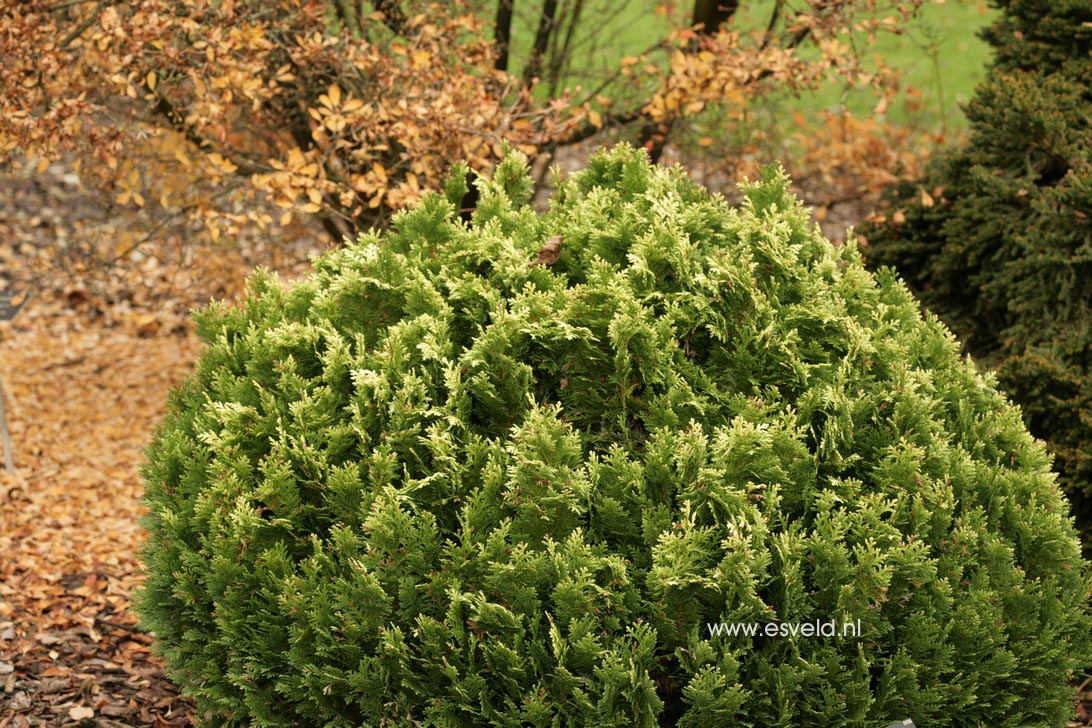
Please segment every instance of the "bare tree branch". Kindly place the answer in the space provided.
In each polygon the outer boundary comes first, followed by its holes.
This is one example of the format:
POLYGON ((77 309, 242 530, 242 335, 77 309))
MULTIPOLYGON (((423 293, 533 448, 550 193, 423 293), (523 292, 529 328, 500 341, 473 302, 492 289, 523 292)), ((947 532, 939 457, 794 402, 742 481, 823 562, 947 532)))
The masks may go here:
POLYGON ((534 79, 540 72, 542 60, 548 46, 551 35, 554 31, 557 8, 557 0, 544 0, 542 13, 541 13, 535 39, 528 62, 523 75, 524 86, 530 86, 534 79))
POLYGON ((107 4, 107 0, 100 0, 84 20, 73 29, 60 43, 60 48, 66 48, 74 41, 89 29, 98 20, 100 12, 107 4))
POLYGON ((775 1, 760 48, 761 50, 765 50, 768 46, 773 36, 773 30, 779 20, 781 9, 783 4, 783 0, 775 0, 775 1))
MULTIPOLYGON (((563 75, 571 65, 574 35, 580 21, 585 4, 583 0, 573 0, 571 9, 566 7, 567 12, 563 13, 563 17, 567 16, 567 25, 564 30, 564 38, 558 44, 558 37, 554 38, 554 48, 551 53, 551 66, 549 70, 550 84, 549 97, 556 98, 563 75)), ((559 27, 558 32, 562 32, 559 27)))

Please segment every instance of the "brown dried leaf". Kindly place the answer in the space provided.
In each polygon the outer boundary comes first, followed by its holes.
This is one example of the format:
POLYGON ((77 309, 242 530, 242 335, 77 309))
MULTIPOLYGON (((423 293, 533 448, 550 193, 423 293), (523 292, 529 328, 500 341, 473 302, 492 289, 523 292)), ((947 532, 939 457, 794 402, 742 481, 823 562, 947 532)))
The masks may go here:
POLYGON ((559 260, 562 241, 562 235, 554 235, 547 240, 538 252, 536 261, 532 263, 532 267, 539 265, 552 265, 559 260))
POLYGON ((92 709, 84 706, 76 706, 70 709, 69 714, 70 719, 76 721, 80 721, 93 718, 96 712, 92 709))

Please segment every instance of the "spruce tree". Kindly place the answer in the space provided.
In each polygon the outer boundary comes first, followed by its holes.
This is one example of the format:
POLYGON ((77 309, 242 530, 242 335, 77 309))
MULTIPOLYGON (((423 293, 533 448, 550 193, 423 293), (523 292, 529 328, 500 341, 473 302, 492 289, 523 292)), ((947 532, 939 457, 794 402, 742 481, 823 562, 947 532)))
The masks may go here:
POLYGON ((1088 573, 1044 448, 1029 435, 1015 410, 891 273, 868 274, 853 246, 836 248, 823 238, 776 169, 743 189, 747 200, 736 210, 672 169, 653 167, 643 152, 621 147, 594 157, 585 171, 565 181, 543 215, 530 206, 531 180, 525 161, 512 155, 478 184, 479 202, 469 224, 458 216, 467 170, 457 169, 446 190, 398 217, 388 234, 373 234, 317 260, 312 277, 291 286, 259 273, 242 306, 212 305, 197 317, 206 349, 152 442, 147 465, 147 579, 137 605, 173 675, 212 726, 876 726, 911 717, 921 726, 1063 726, 1072 709, 1072 677, 1089 663, 1088 573), (795 624, 837 621, 838 636, 718 634, 719 624, 795 624))
POLYGON ((1020 405, 1030 432, 1048 442, 1086 539, 1086 548, 1092 551, 1092 0, 1015 0, 999 3, 1001 15, 983 34, 995 50, 994 64, 966 110, 972 127, 966 146, 940 156, 922 180, 897 186, 890 195, 888 220, 905 217, 900 223, 886 222, 865 228, 867 259, 871 267, 892 266, 904 277, 925 304, 955 330, 969 352, 997 372, 1001 388, 1020 405))

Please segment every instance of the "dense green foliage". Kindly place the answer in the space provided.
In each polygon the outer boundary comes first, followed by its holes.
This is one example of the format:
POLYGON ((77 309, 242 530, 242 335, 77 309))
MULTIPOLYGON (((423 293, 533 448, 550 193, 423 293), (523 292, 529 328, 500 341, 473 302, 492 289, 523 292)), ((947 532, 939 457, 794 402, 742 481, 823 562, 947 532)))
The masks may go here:
POLYGON ((1086 547, 1092 550, 1092 365, 1092 0, 1014 0, 1001 3, 1001 17, 983 35, 996 51, 995 64, 966 111, 973 128, 967 146, 938 158, 922 182, 898 186, 890 197, 890 208, 904 211, 905 221, 874 226, 863 231, 870 243, 867 257, 871 265, 896 267, 927 306, 949 324, 977 358, 996 368, 1002 389, 1021 405, 1031 433, 1049 442, 1065 487, 1071 492, 1080 526, 1086 530, 1086 547))
POLYGON ((243 306, 214 305, 198 317, 207 348, 191 381, 178 391, 149 452, 147 578, 138 606, 173 674, 214 725, 636 726, 873 726, 912 716, 921 725, 1062 725, 1071 709, 1071 676, 1089 661, 1088 575, 1047 455, 988 377, 979 374, 938 319, 921 317, 918 304, 894 275, 867 273, 853 247, 837 249, 821 237, 776 170, 745 190, 746 202, 735 210, 674 170, 652 167, 643 153, 625 147, 595 156, 586 171, 564 182, 544 215, 527 205, 532 183, 522 160, 510 156, 480 188, 480 203, 469 226, 458 217, 459 182, 398 217, 395 227, 317 259, 312 278, 292 286, 258 275, 243 306), (861 622, 860 638, 712 636, 709 622, 861 622))

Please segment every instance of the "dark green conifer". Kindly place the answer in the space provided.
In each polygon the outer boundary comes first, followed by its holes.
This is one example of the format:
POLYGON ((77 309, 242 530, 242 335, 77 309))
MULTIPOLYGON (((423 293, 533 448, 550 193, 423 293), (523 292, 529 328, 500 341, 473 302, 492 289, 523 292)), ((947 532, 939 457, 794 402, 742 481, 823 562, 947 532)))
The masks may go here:
POLYGON ((471 224, 458 217, 466 169, 456 170, 448 189, 398 217, 389 234, 368 236, 316 261, 313 277, 289 287, 268 274, 254 277, 244 306, 215 305, 198 316, 206 349, 191 380, 175 393, 147 461, 147 580, 138 606, 173 674, 212 725, 311 726, 875 726, 910 717, 923 726, 1062 726, 1072 709, 1072 676, 1089 663, 1088 575, 1044 448, 1030 437, 1015 411, 892 275, 867 273, 856 250, 829 245, 772 169, 735 210, 674 170, 652 167, 643 152, 622 148, 593 157, 587 170, 563 183, 545 215, 529 207, 530 177, 524 161, 510 156, 480 188, 471 224), (714 635, 710 623, 859 623, 860 634, 833 637, 714 635))

